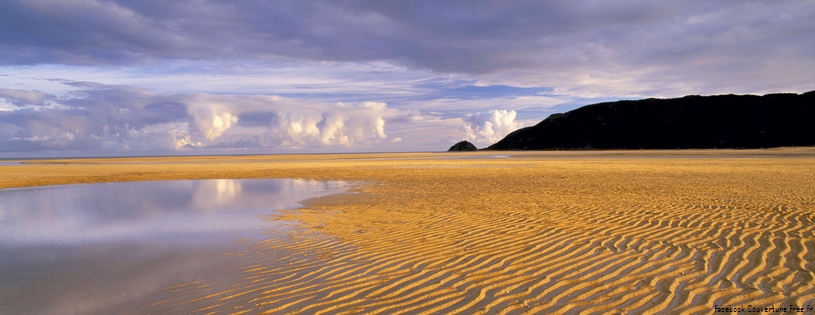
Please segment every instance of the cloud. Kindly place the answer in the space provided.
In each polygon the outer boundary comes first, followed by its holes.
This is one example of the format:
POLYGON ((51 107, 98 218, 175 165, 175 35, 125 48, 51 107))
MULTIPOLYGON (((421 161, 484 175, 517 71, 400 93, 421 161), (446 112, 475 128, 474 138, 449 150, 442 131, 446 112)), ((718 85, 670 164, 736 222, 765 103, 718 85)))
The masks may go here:
POLYGON ((461 74, 498 84, 529 87, 542 86, 568 89, 571 93, 587 93, 598 90, 604 95, 661 95, 705 91, 754 92, 759 89, 810 89, 815 77, 809 70, 815 65, 812 56, 815 11, 811 1, 714 1, 692 0, 683 2, 626 0, 607 3, 587 0, 564 3, 532 0, 507 3, 447 1, 376 2, 366 1, 276 1, 274 6, 252 1, 224 3, 209 0, 155 1, 68 1, 20 0, 0 2, 0 62, 7 65, 54 64, 85 65, 146 65, 178 60, 288 63, 309 62, 368 64, 378 63, 417 70, 426 69, 439 74, 461 74))
POLYGON ((231 113, 227 106, 222 104, 209 102, 205 96, 193 96, 186 108, 191 119, 192 125, 197 133, 201 135, 207 140, 211 141, 216 139, 238 122, 239 118, 231 113))
POLYGON ((349 148, 370 146, 387 139, 386 126, 388 120, 399 122, 411 119, 417 113, 389 108, 387 104, 378 102, 346 103, 329 103, 262 95, 160 94, 129 86, 111 86, 88 83, 70 83, 78 89, 71 92, 72 98, 62 98, 33 91, 0 89, 0 100, 27 105, 8 111, 0 111, 0 152, 36 152, 59 150, 93 153, 116 152, 149 153, 173 153, 179 150, 231 148, 247 149, 339 146, 349 148), (45 98, 55 105, 32 107, 26 104, 42 103, 45 98))
POLYGON ((67 150, 74 152, 194 152, 280 148, 321 151, 378 149, 429 150, 464 133, 475 142, 489 142, 524 123, 529 124, 550 114, 599 101, 694 94, 802 92, 814 89, 815 4, 808 0, 770 1, 654 1, 626 0, 611 2, 581 0, 566 2, 522 0, 513 2, 320 0, 310 1, 280 0, 271 5, 256 1, 181 0, 177 1, 71 0, 0 0, 0 152, 37 152, 67 150))
POLYGON ((33 91, 16 89, 0 88, 0 98, 6 99, 7 102, 15 105, 19 107, 30 106, 41 106, 45 105, 45 102, 48 97, 45 93, 42 93, 37 91, 33 91))
POLYGON ((467 140, 485 144, 491 144, 500 140, 511 132, 523 127, 523 123, 517 122, 515 120, 517 113, 513 110, 492 110, 487 112, 480 112, 466 115, 463 119, 465 125, 462 129, 465 133, 464 139, 467 140))
POLYGON ((268 134, 269 138, 279 141, 284 145, 296 146, 311 145, 335 145, 352 146, 359 143, 366 144, 374 143, 386 138, 385 130, 385 119, 401 115, 398 111, 388 108, 385 103, 365 102, 360 104, 348 104, 340 103, 329 106, 313 106, 305 111, 294 111, 290 109, 285 111, 276 111, 276 117, 268 134))

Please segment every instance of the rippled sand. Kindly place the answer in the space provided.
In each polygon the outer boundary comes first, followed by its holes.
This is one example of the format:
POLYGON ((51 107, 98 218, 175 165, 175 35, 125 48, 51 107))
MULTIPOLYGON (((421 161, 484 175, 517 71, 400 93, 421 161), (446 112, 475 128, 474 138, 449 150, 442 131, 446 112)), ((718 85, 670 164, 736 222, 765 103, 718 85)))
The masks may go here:
POLYGON ((144 306, 150 310, 172 310, 203 314, 306 313, 312 314, 405 313, 473 314, 484 313, 712 313, 715 307, 815 306, 815 148, 773 150, 546 152, 511 152, 378 154, 64 160, 48 164, 0 166, 0 186, 5 187, 81 182, 162 179, 283 177, 360 182, 356 194, 327 197, 307 202, 308 207, 269 219, 289 221, 302 227, 285 238, 271 238, 256 245, 248 254, 254 261, 242 267, 244 277, 226 286, 196 282, 165 288, 165 299, 144 306))

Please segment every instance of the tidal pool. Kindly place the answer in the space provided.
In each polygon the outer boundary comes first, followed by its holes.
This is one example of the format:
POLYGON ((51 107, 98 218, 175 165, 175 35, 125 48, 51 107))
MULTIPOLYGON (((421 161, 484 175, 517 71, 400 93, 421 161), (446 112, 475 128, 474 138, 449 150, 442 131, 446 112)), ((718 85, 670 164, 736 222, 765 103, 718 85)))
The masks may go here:
POLYGON ((161 289, 179 284, 204 280, 217 284, 221 279, 241 277, 239 266, 250 263, 245 255, 225 255, 241 252, 260 239, 280 236, 287 228, 283 223, 267 220, 276 210, 296 208, 301 200, 342 192, 348 185, 344 183, 286 179, 244 180, 221 179, 211 180, 157 181, 70 185, 0 190, 0 314, 44 314, 132 312, 141 314, 151 303, 171 299, 161 289))

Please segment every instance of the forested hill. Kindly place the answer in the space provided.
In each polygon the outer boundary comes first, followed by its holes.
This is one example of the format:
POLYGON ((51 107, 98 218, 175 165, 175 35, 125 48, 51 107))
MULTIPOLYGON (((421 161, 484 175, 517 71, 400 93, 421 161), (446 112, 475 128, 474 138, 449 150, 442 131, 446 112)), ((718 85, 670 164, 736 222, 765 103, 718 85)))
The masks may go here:
POLYGON ((671 99, 649 99, 600 103, 586 106, 561 114, 553 114, 536 125, 514 131, 498 142, 488 147, 487 150, 544 150, 567 149, 680 149, 703 148, 762 148, 786 146, 815 146, 815 90, 801 94, 770 94, 762 96, 748 95, 690 96, 671 99))

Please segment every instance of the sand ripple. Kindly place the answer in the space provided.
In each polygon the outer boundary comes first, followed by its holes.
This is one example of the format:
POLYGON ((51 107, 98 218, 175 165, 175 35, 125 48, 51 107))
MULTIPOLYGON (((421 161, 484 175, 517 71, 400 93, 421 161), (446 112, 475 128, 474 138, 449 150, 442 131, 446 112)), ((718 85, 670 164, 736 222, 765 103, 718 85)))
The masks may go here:
POLYGON ((321 178, 365 181, 357 197, 331 198, 275 219, 299 222, 303 228, 284 240, 274 238, 261 242, 250 254, 257 256, 256 264, 243 268, 245 277, 226 290, 212 290, 205 282, 167 288, 168 299, 154 306, 171 310, 197 305, 193 313, 208 314, 485 314, 712 313, 714 306, 815 306, 815 158, 552 158, 525 156, 497 160, 481 159, 450 161, 427 159, 417 161, 343 161, 342 167, 331 174, 332 165, 285 173, 321 178))

